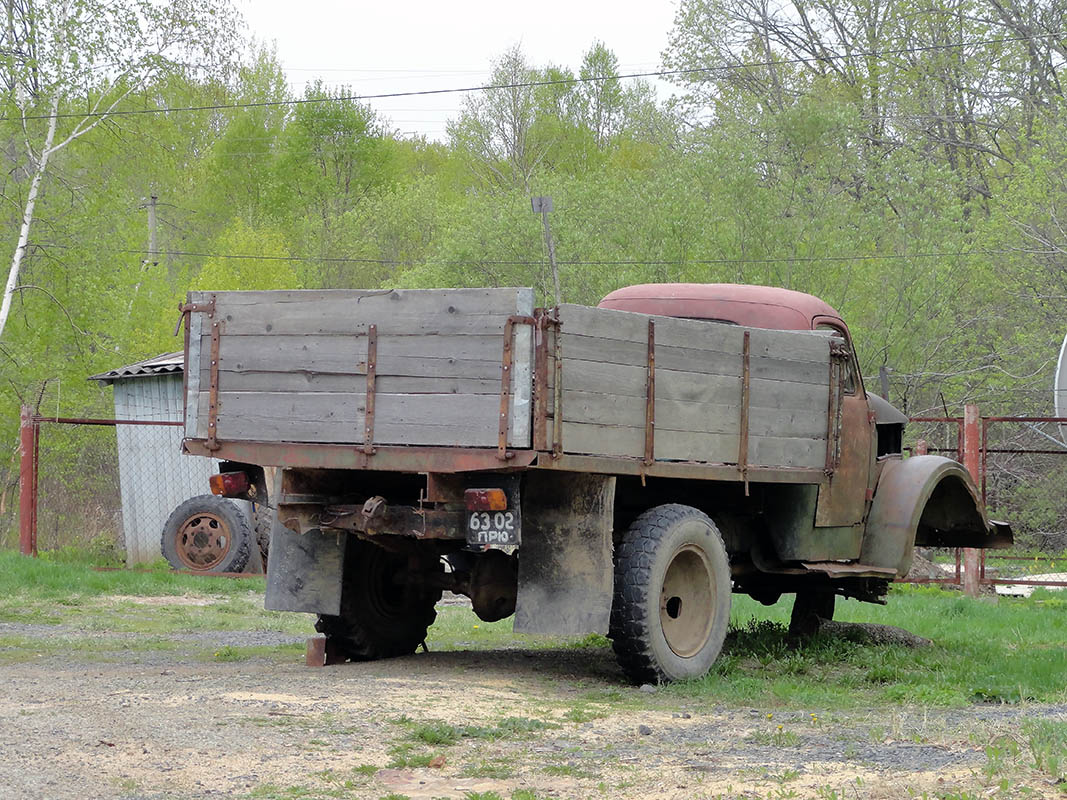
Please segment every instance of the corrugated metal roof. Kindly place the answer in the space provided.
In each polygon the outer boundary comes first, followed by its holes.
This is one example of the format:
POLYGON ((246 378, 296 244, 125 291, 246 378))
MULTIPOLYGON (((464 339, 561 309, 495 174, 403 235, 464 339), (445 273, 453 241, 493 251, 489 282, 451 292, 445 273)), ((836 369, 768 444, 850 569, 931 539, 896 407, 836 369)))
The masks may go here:
POLYGON ((118 380, 146 377, 164 374, 181 374, 183 370, 183 353, 179 351, 161 355, 111 370, 107 372, 91 376, 88 380, 95 380, 110 384, 118 380))

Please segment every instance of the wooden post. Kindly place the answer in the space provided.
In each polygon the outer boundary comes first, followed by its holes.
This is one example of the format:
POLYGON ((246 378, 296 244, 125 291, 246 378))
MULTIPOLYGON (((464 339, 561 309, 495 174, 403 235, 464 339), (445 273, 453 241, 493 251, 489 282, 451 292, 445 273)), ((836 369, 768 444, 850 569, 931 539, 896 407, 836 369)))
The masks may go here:
MULTIPOLYGON (((963 438, 962 450, 964 465, 977 486, 981 484, 981 454, 980 419, 978 405, 966 404, 964 411, 963 438)), ((972 548, 965 548, 963 552, 964 578, 964 592, 971 597, 977 597, 979 592, 979 550, 972 548)))
POLYGON ((19 505, 20 554, 37 557, 37 533, 36 529, 37 505, 37 440, 38 424, 33 418, 33 410, 28 406, 22 406, 20 421, 20 460, 19 505))
POLYGON ((915 447, 913 451, 914 455, 928 455, 928 442, 924 439, 920 439, 916 441, 915 447))

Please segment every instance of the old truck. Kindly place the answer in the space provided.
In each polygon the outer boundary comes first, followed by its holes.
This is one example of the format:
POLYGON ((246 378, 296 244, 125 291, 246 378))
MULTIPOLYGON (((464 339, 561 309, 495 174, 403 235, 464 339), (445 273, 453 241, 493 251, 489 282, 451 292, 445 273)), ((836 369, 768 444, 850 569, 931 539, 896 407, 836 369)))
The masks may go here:
POLYGON ((610 293, 596 308, 573 305, 537 309, 529 288, 386 291, 276 291, 192 292, 181 309, 186 320, 185 452, 224 460, 211 485, 216 494, 266 503, 275 510, 266 592, 267 608, 315 613, 332 651, 355 661, 411 654, 423 642, 444 589, 468 596, 483 621, 514 616, 515 631, 549 634, 607 633, 624 673, 635 682, 681 679, 705 674, 722 649, 733 591, 769 604, 792 592, 795 624, 814 615, 831 618, 836 596, 883 603, 889 583, 908 571, 915 545, 993 547, 1011 542, 1008 526, 988 520, 973 480, 957 462, 937 456, 902 457, 904 415, 865 390, 848 329, 835 309, 811 295, 763 286, 667 284, 635 286, 610 293))

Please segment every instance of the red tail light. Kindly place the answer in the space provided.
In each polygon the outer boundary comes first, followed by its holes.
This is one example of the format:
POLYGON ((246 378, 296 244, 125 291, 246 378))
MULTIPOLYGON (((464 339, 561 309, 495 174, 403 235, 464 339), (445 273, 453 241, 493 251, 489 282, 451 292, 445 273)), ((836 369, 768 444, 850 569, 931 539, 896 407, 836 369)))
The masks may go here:
POLYGON ((498 488, 492 489, 466 489, 464 495, 466 508, 470 511, 502 511, 507 509, 507 499, 505 491, 498 488))
POLYGON ((230 497, 244 494, 249 490, 251 483, 247 474, 243 472, 229 472, 214 475, 210 477, 209 482, 211 493, 217 495, 230 497))

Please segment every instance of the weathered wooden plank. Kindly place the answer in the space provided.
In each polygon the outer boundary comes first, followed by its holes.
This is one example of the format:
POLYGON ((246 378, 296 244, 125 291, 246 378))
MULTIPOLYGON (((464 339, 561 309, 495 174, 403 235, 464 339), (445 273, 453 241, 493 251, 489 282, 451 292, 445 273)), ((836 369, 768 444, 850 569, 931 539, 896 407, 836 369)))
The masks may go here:
MULTIPOLYGON (((564 332, 562 336, 562 353, 565 364, 569 359, 627 366, 643 366, 647 364, 647 329, 645 342, 593 337, 564 332)), ((657 320, 656 333, 656 361, 657 375, 661 369, 702 374, 711 374, 741 377, 741 351, 734 353, 661 345, 659 339, 659 325, 657 320)), ((751 374, 753 378, 763 378, 826 385, 828 381, 828 347, 822 362, 808 361, 796 361, 768 356, 752 356, 751 361, 751 374)))
MULTIPOLYGON (((657 362, 660 346, 716 351, 731 355, 739 355, 744 327, 724 323, 656 316, 657 362)), ((563 304, 559 310, 564 332, 618 341, 639 342, 647 340, 648 315, 631 312, 563 304)), ((752 357, 771 356, 782 360, 825 362, 828 356, 829 333, 805 331, 784 331, 752 328, 750 340, 752 357)))
MULTIPOLYGON (((221 392, 218 422, 218 438, 235 440, 362 443, 365 411, 365 395, 360 393, 221 392)), ((374 441, 379 444, 496 447, 498 434, 499 395, 386 394, 376 391, 374 441)), ((514 426, 509 426, 509 445, 529 447, 514 438, 514 426)), ((207 414, 207 396, 201 392, 199 405, 201 414, 207 414)))
MULTIPOLYGON (((223 370, 220 374, 220 385, 230 392, 284 392, 307 393, 336 392, 364 392, 367 377, 362 373, 346 375, 305 372, 240 372, 223 370)), ((376 389, 384 393, 407 394, 491 394, 499 397, 501 386, 500 374, 490 378, 422 375, 413 376, 385 375, 376 377, 376 389)), ((476 371, 491 372, 493 365, 486 365, 481 362, 474 362, 476 371)))
MULTIPOLYGON (((666 430, 677 431, 712 432, 738 434, 740 430, 739 405, 735 397, 740 393, 739 387, 735 387, 733 402, 693 402, 661 399, 657 396, 655 407, 655 427, 657 436, 666 430)), ((589 392, 577 392, 564 389, 563 398, 564 420, 570 422, 597 423, 644 429, 646 398, 589 392)), ((816 438, 825 437, 826 417, 805 408, 767 408, 750 405, 749 424, 750 435, 765 436, 816 438)))
MULTIPOLYGON (((563 383, 565 391, 577 391, 646 398, 646 368, 563 359, 563 383)), ((712 375, 659 369, 657 354, 656 401, 675 400, 696 403, 740 403, 740 377, 712 375)), ((828 387, 824 384, 802 383, 766 378, 751 379, 750 405, 775 409, 805 409, 825 420, 824 411, 828 397, 828 387)), ((554 387, 554 372, 550 369, 549 388, 554 387)))
MULTIPOLYGON (((564 453, 614 456, 641 457, 644 451, 644 431, 640 428, 624 427, 564 421, 563 426, 564 453)), ((736 463, 738 452, 738 434, 665 431, 657 431, 655 442, 655 459, 666 461, 689 461, 709 463, 736 463)), ((771 466, 817 468, 823 466, 825 458, 825 442, 815 439, 749 436, 749 464, 753 466, 771 466)))
POLYGON ((194 301, 215 295, 220 318, 226 319, 228 335, 273 334, 359 334, 369 322, 378 325, 379 334, 400 335, 419 335, 427 333, 502 332, 508 316, 517 314, 528 315, 533 311, 533 292, 528 288, 492 289, 391 290, 331 290, 212 292, 194 292, 189 295, 194 301))
MULTIPOLYGON (((367 339, 366 335, 330 336, 294 335, 230 336, 228 329, 222 339, 220 351, 220 367, 225 371, 246 372, 266 371, 278 373, 301 372, 328 374, 366 374, 367 339)), ((392 360, 397 358, 400 369, 410 369, 410 364, 403 359, 482 361, 495 365, 498 375, 503 351, 503 335, 461 335, 400 336, 378 335, 377 375, 395 374, 391 367, 392 360)), ((202 347, 208 347, 211 338, 203 337, 202 347)))

